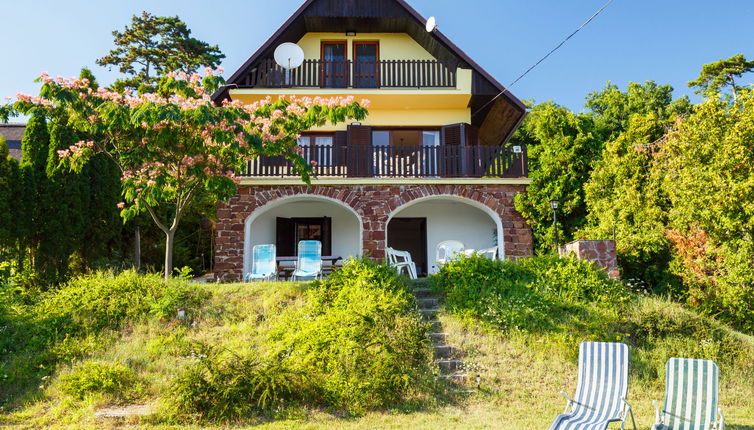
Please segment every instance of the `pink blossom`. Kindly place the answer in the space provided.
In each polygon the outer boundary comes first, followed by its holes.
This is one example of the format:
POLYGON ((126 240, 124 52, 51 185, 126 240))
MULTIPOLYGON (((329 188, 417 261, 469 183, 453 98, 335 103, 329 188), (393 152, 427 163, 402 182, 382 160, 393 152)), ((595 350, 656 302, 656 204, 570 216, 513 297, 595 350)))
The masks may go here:
POLYGON ((116 204, 117 208, 122 209, 125 207, 125 202, 120 202, 116 204))

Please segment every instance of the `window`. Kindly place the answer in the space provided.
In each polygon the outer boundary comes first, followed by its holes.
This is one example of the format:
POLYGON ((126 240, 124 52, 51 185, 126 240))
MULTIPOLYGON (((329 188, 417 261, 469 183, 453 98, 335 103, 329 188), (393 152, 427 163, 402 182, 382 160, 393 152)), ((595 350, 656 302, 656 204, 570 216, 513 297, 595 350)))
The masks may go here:
POLYGON ((330 134, 318 134, 316 135, 303 135, 298 138, 297 142, 299 147, 303 148, 303 154, 302 154, 307 161, 316 161, 319 166, 333 166, 333 149, 334 135, 330 134))
POLYGON ((436 147, 440 145, 440 131, 422 131, 422 145, 426 147, 427 146, 431 146, 436 147))
POLYGON ((276 244, 278 256, 296 256, 298 251, 298 242, 302 240, 317 240, 321 242, 323 255, 331 255, 332 251, 331 243, 332 221, 331 217, 290 218, 276 217, 276 244))
POLYGON ((379 87, 378 80, 379 43, 378 41, 353 41, 353 47, 354 69, 353 80, 355 88, 375 88, 379 87))
POLYGON ((330 42, 323 41, 321 44, 321 75, 322 77, 321 86, 325 88, 343 88, 347 87, 347 53, 346 55, 347 43, 344 41, 334 41, 330 42))

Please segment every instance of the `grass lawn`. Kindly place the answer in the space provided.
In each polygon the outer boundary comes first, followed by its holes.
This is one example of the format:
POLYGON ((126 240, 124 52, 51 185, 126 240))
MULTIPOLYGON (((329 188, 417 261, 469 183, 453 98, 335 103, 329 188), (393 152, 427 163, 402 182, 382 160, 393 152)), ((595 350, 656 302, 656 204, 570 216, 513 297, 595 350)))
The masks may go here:
MULTIPOLYGON (((577 366, 574 349, 562 347, 570 343, 567 331, 554 330, 546 334, 518 332, 502 335, 443 312, 439 315, 444 331, 449 334, 449 343, 459 348, 470 375, 480 375, 480 384, 473 393, 399 410, 367 413, 359 417, 345 417, 321 411, 303 410, 284 411, 274 420, 241 422, 216 426, 179 423, 171 424, 154 417, 96 418, 95 413, 105 407, 132 405, 147 405, 159 413, 162 392, 183 356, 190 353, 195 342, 209 343, 233 350, 251 349, 260 344, 266 322, 265 316, 301 301, 307 283, 271 283, 206 285, 213 292, 210 300, 195 316, 193 326, 149 320, 131 324, 93 352, 91 359, 112 362, 127 362, 139 375, 140 385, 129 398, 114 399, 107 396, 89 396, 82 400, 64 395, 60 390, 59 379, 69 371, 70 366, 62 366, 50 380, 41 382, 42 389, 23 406, 0 417, 0 427, 31 429, 47 428, 95 429, 128 427, 170 429, 212 428, 315 429, 545 429, 566 404, 557 391, 562 390, 572 394, 575 389, 577 366)), ((754 378, 732 379, 722 369, 721 402, 729 429, 754 430, 754 378)), ((638 429, 649 429, 654 419, 653 399, 662 400, 664 376, 649 382, 632 374, 629 400, 634 408, 638 429)), ((640 304, 644 309, 659 306, 681 310, 680 306, 657 299, 644 298, 640 304)), ((754 338, 736 334, 742 339, 754 349, 754 338)))

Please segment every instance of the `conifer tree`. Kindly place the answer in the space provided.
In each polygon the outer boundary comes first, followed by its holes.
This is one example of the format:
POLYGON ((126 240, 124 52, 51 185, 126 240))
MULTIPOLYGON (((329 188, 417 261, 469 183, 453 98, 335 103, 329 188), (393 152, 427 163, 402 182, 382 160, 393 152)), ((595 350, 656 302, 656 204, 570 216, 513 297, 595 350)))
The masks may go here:
POLYGON ((22 214, 17 221, 20 231, 20 235, 23 239, 22 248, 28 253, 29 261, 32 267, 37 268, 38 248, 46 230, 45 224, 50 215, 46 210, 51 207, 50 198, 56 198, 49 194, 49 190, 46 172, 49 149, 49 136, 44 109, 35 109, 32 114, 27 124, 22 142, 22 157, 20 165, 21 180, 24 192, 19 196, 20 209, 22 214))
POLYGON ((4 138, 0 135, 0 249, 8 249, 13 248, 18 234, 16 230, 16 217, 14 205, 16 184, 18 180, 18 169, 16 160, 10 157, 8 147, 4 138))

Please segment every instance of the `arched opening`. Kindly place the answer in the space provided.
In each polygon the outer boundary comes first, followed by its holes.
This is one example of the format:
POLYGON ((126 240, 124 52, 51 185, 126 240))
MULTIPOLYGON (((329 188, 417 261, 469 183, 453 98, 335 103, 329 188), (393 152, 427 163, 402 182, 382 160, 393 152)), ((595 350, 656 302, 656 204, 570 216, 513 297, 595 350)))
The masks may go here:
POLYGON ((504 255, 502 229, 502 222, 498 214, 488 207, 478 202, 461 197, 448 195, 439 195, 416 199, 397 208, 390 215, 387 227, 387 246, 410 252, 419 272, 426 274, 434 273, 438 270, 435 262, 436 248, 439 243, 446 240, 456 240, 462 242, 467 249, 485 249, 497 246, 498 257, 502 259, 504 255))
POLYGON ((296 255, 298 241, 307 239, 320 240, 323 246, 323 255, 338 256, 344 259, 351 256, 361 256, 362 240, 362 219, 352 208, 341 201, 329 197, 314 195, 300 195, 279 198, 257 209, 246 219, 244 237, 244 274, 250 270, 252 250, 254 245, 271 243, 277 246, 278 257, 292 257, 296 255))

